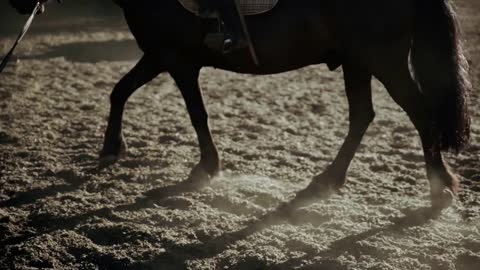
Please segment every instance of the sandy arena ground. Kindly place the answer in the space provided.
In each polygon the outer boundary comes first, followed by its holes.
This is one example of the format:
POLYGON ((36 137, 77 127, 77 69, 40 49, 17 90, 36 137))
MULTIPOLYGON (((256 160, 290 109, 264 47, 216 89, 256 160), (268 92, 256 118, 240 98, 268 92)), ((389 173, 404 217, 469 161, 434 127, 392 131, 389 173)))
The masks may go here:
MULTIPOLYGON (((17 59, 0 77, 0 269, 290 269, 357 269, 386 270, 395 269, 470 270, 480 268, 480 1, 476 0, 457 0, 457 5, 462 24, 474 88, 471 99, 473 124, 472 145, 459 156, 448 156, 449 163, 462 177, 462 190, 455 205, 433 220, 424 218, 425 207, 429 205, 429 190, 418 136, 411 123, 378 82, 374 82, 374 99, 377 117, 371 126, 352 164, 343 193, 298 209, 291 218, 249 229, 260 217, 291 198, 332 161, 347 131, 347 106, 341 70, 331 73, 322 65, 274 76, 259 77, 236 74, 204 68, 201 78, 214 136, 223 157, 225 172, 207 187, 196 191, 182 191, 177 188, 199 158, 197 142, 179 92, 168 75, 162 75, 134 95, 128 104, 124 121, 126 138, 130 148, 126 159, 105 170, 97 170, 97 158, 102 142, 109 106, 109 95, 116 82, 134 65, 140 54, 122 19, 114 16, 96 18, 80 14, 72 21, 48 11, 37 23, 16 54, 17 59)), ((16 35, 10 29, 0 37, 0 55, 4 54, 16 35)))

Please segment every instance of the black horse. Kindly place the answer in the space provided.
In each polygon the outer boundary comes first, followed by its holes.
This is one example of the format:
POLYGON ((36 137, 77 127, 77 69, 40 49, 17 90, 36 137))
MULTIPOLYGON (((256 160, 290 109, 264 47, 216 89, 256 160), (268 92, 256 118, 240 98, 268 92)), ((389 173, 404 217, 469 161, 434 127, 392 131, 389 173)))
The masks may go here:
MULTIPOLYGON (((104 163, 114 162, 126 153, 126 146, 122 134, 122 117, 125 104, 133 92, 163 72, 168 72, 174 79, 183 96, 199 141, 201 158, 189 177, 191 181, 205 181, 216 175, 221 168, 220 158, 209 129, 207 113, 198 81, 200 68, 209 66, 240 73, 261 74, 272 74, 288 71, 315 64, 325 63, 332 69, 343 67, 347 95, 350 108, 350 126, 348 134, 336 158, 323 173, 315 177, 310 185, 296 197, 310 197, 327 188, 338 189, 344 184, 347 170, 366 130, 374 118, 371 91, 371 80, 373 76, 382 82, 391 96, 407 113, 420 135, 424 151, 427 173, 430 182, 432 205, 436 210, 448 206, 459 187, 459 180, 449 169, 442 156, 442 152, 452 150, 457 152, 469 142, 470 122, 467 104, 470 85, 466 74, 467 64, 463 55, 455 14, 449 0, 410 0, 396 1, 374 0, 365 1, 349 0, 282 0, 271 12, 246 18, 247 24, 261 64, 257 67, 251 59, 248 48, 225 54, 208 48, 204 43, 205 36, 216 27, 216 21, 197 17, 184 9, 178 0, 115 0, 123 10, 126 20, 144 55, 138 63, 115 87, 111 95, 111 110, 100 160, 104 163), (414 77, 409 68, 410 62, 413 69, 414 77)), ((30 12, 37 0, 10 0, 12 5, 21 13, 30 12)))

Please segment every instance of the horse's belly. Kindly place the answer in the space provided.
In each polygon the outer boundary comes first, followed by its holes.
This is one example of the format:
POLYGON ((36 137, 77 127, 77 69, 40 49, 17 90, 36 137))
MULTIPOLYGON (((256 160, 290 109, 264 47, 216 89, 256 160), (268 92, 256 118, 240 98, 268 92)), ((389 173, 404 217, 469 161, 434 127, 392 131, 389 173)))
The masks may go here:
POLYGON ((251 56, 247 53, 235 60, 238 57, 230 57, 231 61, 227 63, 216 65, 214 67, 221 69, 238 73, 262 75, 269 74, 274 74, 286 72, 302 68, 311 65, 325 63, 329 65, 329 66, 338 65, 333 63, 339 61, 329 61, 328 56, 305 59, 292 59, 293 56, 282 55, 277 58, 267 58, 259 56, 258 58, 259 62, 258 66, 254 64, 251 56))
POLYGON ((285 72, 316 64, 326 63, 331 67, 340 65, 340 57, 338 57, 338 53, 328 40, 322 40, 318 38, 313 38, 309 41, 296 42, 289 40, 278 40, 274 42, 259 42, 255 49, 259 63, 258 66, 254 64, 253 59, 248 49, 245 49, 237 52, 233 52, 223 58, 219 65, 215 65, 215 67, 240 73, 259 74, 272 74, 285 72))
POLYGON ((268 15, 257 21, 251 21, 249 28, 253 43, 260 65, 256 66, 253 62, 248 49, 232 53, 224 57, 225 66, 218 67, 237 72, 257 74, 268 74, 284 72, 304 67, 310 65, 330 62, 337 54, 337 45, 326 18, 306 9, 294 9, 290 13, 282 11, 268 15))

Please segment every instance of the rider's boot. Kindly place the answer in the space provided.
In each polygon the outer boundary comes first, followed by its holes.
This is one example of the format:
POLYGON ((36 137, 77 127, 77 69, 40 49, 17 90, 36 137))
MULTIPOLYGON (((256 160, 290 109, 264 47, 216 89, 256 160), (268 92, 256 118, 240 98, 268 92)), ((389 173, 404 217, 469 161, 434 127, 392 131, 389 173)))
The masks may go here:
POLYGON ((239 11, 235 2, 237 0, 216 0, 217 7, 220 14, 220 19, 224 22, 225 34, 223 48, 223 52, 226 53, 230 52, 233 50, 244 48, 248 46, 248 44, 242 24, 240 16, 242 16, 239 11))

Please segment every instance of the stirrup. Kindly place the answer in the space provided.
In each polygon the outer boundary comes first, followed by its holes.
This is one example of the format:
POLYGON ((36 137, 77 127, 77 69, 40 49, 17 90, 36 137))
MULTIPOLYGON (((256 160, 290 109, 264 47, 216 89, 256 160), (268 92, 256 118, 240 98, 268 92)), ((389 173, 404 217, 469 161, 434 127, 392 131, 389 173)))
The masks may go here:
POLYGON ((223 49, 223 53, 226 54, 231 52, 235 50, 246 48, 248 47, 248 43, 245 39, 241 38, 236 41, 232 38, 227 38, 224 40, 223 49))

